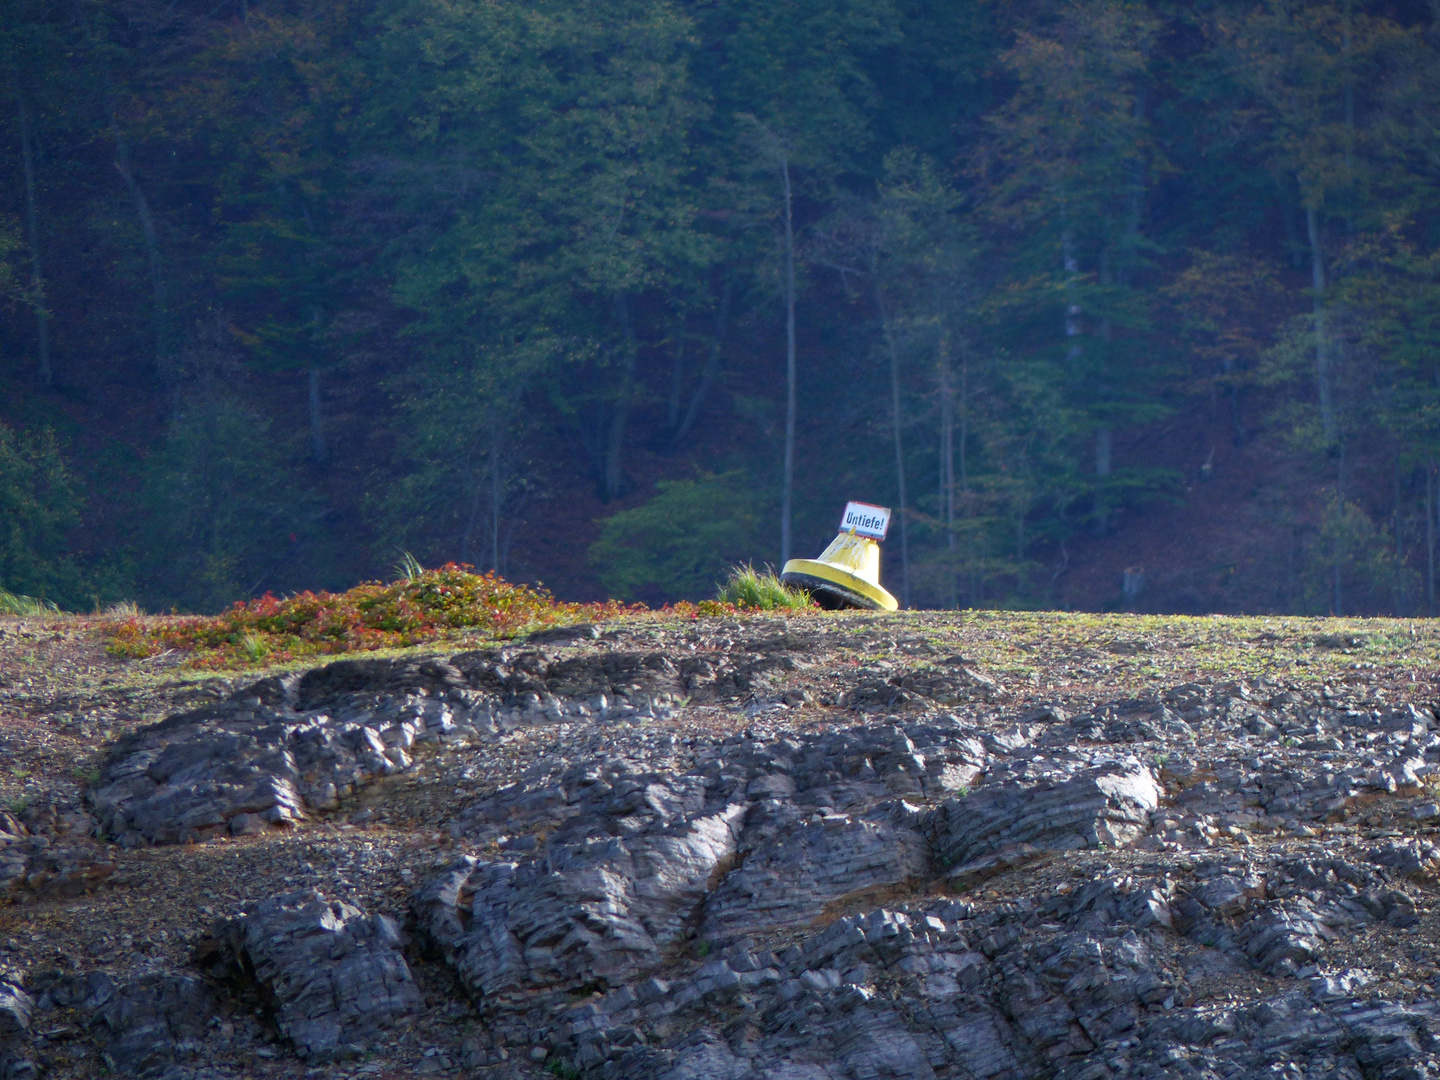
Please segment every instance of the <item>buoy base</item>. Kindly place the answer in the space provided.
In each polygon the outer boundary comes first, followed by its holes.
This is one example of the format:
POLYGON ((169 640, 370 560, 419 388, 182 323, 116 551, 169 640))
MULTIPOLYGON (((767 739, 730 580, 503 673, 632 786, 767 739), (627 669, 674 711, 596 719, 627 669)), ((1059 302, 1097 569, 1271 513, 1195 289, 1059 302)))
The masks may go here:
POLYGON ((825 609, 855 608, 873 610, 896 611, 899 603, 883 588, 845 571, 832 564, 816 560, 792 559, 784 565, 780 579, 784 584, 805 590, 825 609))

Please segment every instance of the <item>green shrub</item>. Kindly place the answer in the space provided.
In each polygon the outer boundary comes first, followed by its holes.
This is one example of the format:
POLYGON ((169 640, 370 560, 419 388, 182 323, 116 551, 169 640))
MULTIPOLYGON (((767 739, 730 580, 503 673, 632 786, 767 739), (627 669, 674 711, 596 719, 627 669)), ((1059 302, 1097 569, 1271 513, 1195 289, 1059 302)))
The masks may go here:
POLYGON ((79 521, 83 501, 78 484, 64 461, 55 434, 49 430, 17 433, 0 423, 0 587, 23 600, 31 596, 72 601, 81 577, 67 548, 68 533, 79 521))
POLYGON ((1337 614, 1368 610, 1384 610, 1408 569, 1397 562, 1388 540, 1361 506, 1332 494, 1327 503, 1318 530, 1307 547, 1301 568, 1301 579, 1306 609, 1316 614, 1337 614))
POLYGON ((744 608, 767 610, 802 610, 816 606, 804 590, 788 587, 771 571, 759 572, 750 564, 734 566, 727 579, 718 589, 717 600, 744 608))
POLYGON ((213 611, 263 589, 285 589, 306 579, 298 555, 318 534, 319 499, 291 481, 293 471, 282 446, 263 419, 222 388, 202 384, 184 397, 171 419, 165 442, 148 460, 143 496, 149 519, 142 569, 150 591, 140 598, 150 607, 213 611))
POLYGON ((760 520, 753 494, 743 488, 744 477, 737 472, 683 481, 663 481, 657 484, 658 494, 643 505, 617 513, 603 521, 600 536, 590 549, 589 558, 607 592, 628 599, 643 595, 648 599, 697 598, 711 592, 717 579, 754 549, 760 520))

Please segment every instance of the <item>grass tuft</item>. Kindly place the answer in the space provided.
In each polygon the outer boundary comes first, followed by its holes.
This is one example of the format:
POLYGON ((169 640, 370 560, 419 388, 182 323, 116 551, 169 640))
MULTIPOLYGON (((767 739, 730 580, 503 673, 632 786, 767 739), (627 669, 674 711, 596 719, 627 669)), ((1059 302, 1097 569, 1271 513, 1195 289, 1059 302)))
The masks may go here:
POLYGON ((0 588, 0 614, 27 617, 41 616, 59 613, 59 608, 54 603, 33 597, 11 593, 0 588))
POLYGON ((241 634, 236 644, 249 662, 257 664, 263 661, 270 651, 265 635, 253 633, 241 634))
POLYGON ((741 609, 776 610, 808 610, 816 606, 806 592, 786 586, 772 571, 759 572, 751 565, 737 565, 732 569, 728 578, 718 589, 717 598, 722 603, 732 604, 741 609))
POLYGON ((422 578, 426 572, 423 566, 413 554, 407 550, 401 552, 399 561, 395 564, 394 571, 399 578, 412 583, 422 578))

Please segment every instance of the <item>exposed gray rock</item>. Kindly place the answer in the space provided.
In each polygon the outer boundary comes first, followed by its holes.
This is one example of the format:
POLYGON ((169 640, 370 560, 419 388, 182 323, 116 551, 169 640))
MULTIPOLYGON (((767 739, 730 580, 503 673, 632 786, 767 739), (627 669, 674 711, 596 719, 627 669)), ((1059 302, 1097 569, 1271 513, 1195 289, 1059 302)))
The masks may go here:
POLYGON ((116 868, 113 851, 94 839, 96 822, 82 807, 45 800, 17 812, 0 812, 0 895, 14 899, 82 896, 100 887, 110 879, 116 868))
POLYGON ((931 907, 927 912, 879 911, 838 921, 781 958, 734 952, 654 991, 617 991, 566 1011, 562 1029, 571 1059, 586 1075, 643 1080, 689 1076, 727 1076, 753 1080, 783 1076, 972 1077, 1269 1076, 1272 1062, 1287 1062, 1304 1076, 1423 1077, 1437 1046, 1434 1031, 1440 1011, 1434 1003, 1357 1002, 1347 993, 1365 986, 1364 978, 1334 977, 1314 999, 1285 993, 1238 1010, 1215 1005, 1178 1006, 1185 980, 1167 958, 1164 938, 1122 925, 1088 930, 1133 904, 1122 883, 1103 881, 1041 907, 983 914, 961 903, 931 907), (706 1017, 735 1017, 721 1025, 706 1017), (1344 1008, 1325 1005, 1344 996, 1344 1008))
MULTIPOLYGON (((418 1076, 461 1067, 523 1077, 539 1069, 624 1080, 909 1078, 1031 1080, 1222 1077, 1440 1078, 1433 985, 1384 958, 1423 938, 1440 858, 1426 791, 1440 759, 1436 720, 1429 707, 1362 704, 1338 690, 1199 681, 1133 699, 1006 707, 1009 691, 966 660, 931 649, 861 661, 837 696, 852 713, 820 713, 808 727, 784 719, 823 691, 801 683, 818 638, 786 631, 691 652, 626 651, 624 632, 587 628, 533 637, 525 646, 418 664, 354 661, 251 687, 226 702, 143 731, 117 751, 94 804, 109 833, 127 844, 249 834, 329 812, 375 775, 409 769, 416 742, 456 745, 425 764, 426 775, 447 776, 441 831, 459 850, 428 882, 421 861, 406 869, 414 931, 470 998, 462 1050, 410 1059, 418 1076), (735 705, 691 713, 694 702, 735 705)), ((308 892, 269 901, 221 928, 197 954, 204 968, 272 1017, 308 1063, 359 1054, 371 1031, 422 1008, 393 924, 308 892)), ((167 1024, 183 988, 163 980, 134 986, 135 1020, 95 1021, 115 1045, 153 1030, 169 1067, 186 1067, 187 1034, 167 1024)), ((1096 646, 1128 655, 1143 642, 1096 646)))
POLYGON ((134 733, 117 746, 91 799, 105 834, 124 846, 205 840, 220 834, 250 835, 335 810, 374 778, 408 770, 414 743, 469 741, 527 725, 583 720, 612 721, 664 717, 679 700, 725 700, 749 694, 775 673, 797 669, 806 639, 780 636, 758 653, 689 658, 677 665, 663 653, 623 653, 557 658, 536 650, 496 650, 463 654, 448 661, 345 660, 296 676, 264 680, 215 705, 178 715, 134 733))
POLYGON ((742 864, 728 875, 707 901, 700 936, 713 943, 808 923, 821 914, 826 904, 852 894, 923 878, 930 869, 930 851, 923 835, 915 828, 888 821, 885 815, 865 817, 831 813, 795 821, 748 852, 742 864))
POLYGON ((715 878, 734 858, 744 803, 715 800, 706 806, 706 787, 651 783, 644 787, 644 809, 618 818, 631 835, 595 834, 594 825, 610 823, 604 818, 587 820, 584 834, 552 838, 544 856, 523 863, 462 860, 420 892, 415 903, 423 925, 453 960, 464 983, 479 996, 549 989, 570 989, 584 984, 619 985, 658 964, 666 951, 691 937, 696 914, 715 878))
POLYGON ((35 1010, 35 1002, 25 988, 23 977, 18 971, 0 969, 0 1077, 4 1080, 33 1080, 40 1072, 30 1039, 32 1016, 35 1010))
POLYGON ((173 1063, 194 1055, 217 1006, 215 996, 203 981, 193 976, 157 974, 145 976, 116 988, 98 1010, 97 1019, 103 1025, 107 1053, 117 1069, 127 1075, 142 1076, 156 1072, 173 1063))
MULTIPOLYGON (((872 957, 833 971, 806 954, 802 965, 748 954, 744 943, 777 931, 809 929, 832 905, 914 886, 932 877, 939 857, 1019 861, 1079 849, 1123 848, 1145 834, 1161 792, 1153 773, 1132 761, 1094 765, 1075 753, 1038 760, 1033 741, 1048 729, 1032 724, 982 731, 951 717, 765 740, 735 738, 696 756, 688 769, 666 775, 605 755, 536 782, 502 790, 463 816, 461 830, 489 836, 499 826, 545 839, 507 859, 464 857, 416 893, 413 905, 418 926, 449 960, 495 1030, 533 1041, 534 1024, 571 1031, 577 1065, 615 1076, 928 1076, 963 1066, 978 1075, 1023 1075, 1037 1059, 1034 1045, 1061 1006, 1026 981, 1026 963, 998 971, 993 940, 972 941, 925 976, 926 997, 963 992, 964 1001, 928 1004, 940 1026, 917 1032, 874 987, 883 965, 872 957), (716 1009, 751 1008, 760 994, 776 997, 778 1044, 763 1047, 764 1024, 744 1044, 704 1020, 716 1009), (653 974, 679 957, 730 945, 724 959, 705 961, 688 981, 668 982, 653 974), (604 1001, 571 1015, 574 992, 602 992, 604 1001), (1008 985, 1001 996, 974 998, 982 986, 1008 985), (935 803, 972 782, 978 785, 968 796, 935 803), (690 1033, 672 1045, 664 1034, 682 1029, 690 1033), (663 1052, 645 1026, 656 1022, 663 1052), (672 1017, 695 1015, 677 1028, 672 1017)), ((1170 927, 1169 893, 1152 888, 1122 897, 1130 935, 1109 946, 1116 999, 1085 1021, 1096 1031, 1133 1027, 1136 1011, 1173 996, 1175 980, 1155 975, 1153 958, 1136 934, 1170 927)), ((879 914, 876 924, 834 923, 866 947, 916 935, 906 916, 879 914)), ((1073 967, 1091 955, 1077 938, 1050 966, 1073 967)), ((920 927, 926 935, 951 933, 933 918, 920 927)))
POLYGON ((1011 784, 982 789, 963 799, 949 799, 926 823, 940 861, 961 874, 974 862, 1023 845, 1033 850, 1064 850, 1089 847, 1125 847, 1149 830, 1151 813, 1158 805, 1161 789, 1148 769, 1099 768, 1062 782, 1050 781, 1032 785, 1011 784))
POLYGON ((99 970, 86 973, 50 973, 38 981, 34 1013, 47 1014, 57 1009, 76 1010, 83 1017, 104 1051, 108 1067, 128 1077, 154 1077, 197 1059, 209 1025, 220 1005, 215 993, 197 975, 184 973, 155 972, 120 981, 99 970))
MULTIPOLYGON (((138 732, 118 746, 105 771, 105 783, 92 794, 95 811, 108 835, 123 845, 201 840, 227 831, 241 834, 303 820, 308 814, 330 810, 375 777, 406 769, 412 762, 405 749, 417 741, 463 736, 456 714, 464 711, 467 732, 474 734, 466 700, 425 696, 423 684, 404 697, 354 691, 333 699, 333 705, 296 711, 324 696, 319 692, 362 682, 355 668, 384 662, 346 662, 287 684, 252 688, 219 705, 178 716, 138 732)), ((397 677, 387 667, 384 686, 397 677)))
POLYGON ((214 976, 234 984, 253 981, 273 1004, 276 1024, 303 1059, 322 1061, 359 1056, 372 1032, 416 1011, 423 1003, 402 952, 399 928, 387 915, 368 916, 347 903, 328 900, 313 889, 266 901, 244 917, 220 923, 196 951, 196 962, 214 976))
MULTIPOLYGON (((1438 848, 1409 839, 1371 848, 1364 859, 1203 859, 1179 877, 1101 878, 1057 895, 986 908, 949 901, 833 918, 833 910, 938 881, 965 888, 1030 865, 1133 848, 1210 852, 1219 840, 1302 830, 1296 816, 1347 813, 1357 791, 1377 792, 1427 774, 1412 743, 1428 741, 1431 724, 1399 713, 1312 723, 1316 772, 1274 755, 1262 761, 1199 761, 1218 723, 1296 731, 1292 708, 1197 684, 1153 702, 1102 708, 1073 717, 1049 708, 983 722, 935 715, 776 738, 734 738, 692 750, 670 774, 602 753, 484 800, 462 815, 458 835, 495 836, 498 828, 540 838, 531 851, 510 839, 505 859, 465 858, 415 895, 416 921, 454 965, 497 1038, 473 1063, 498 1062, 499 1046, 544 1043, 547 1058, 588 1076, 633 1078, 966 1077, 1258 1076, 1282 1055, 1329 1076, 1425 1075, 1434 1009, 1423 1002, 1350 1008, 1374 983, 1365 973, 1324 967, 1347 933, 1414 920, 1416 902, 1398 883, 1430 877, 1438 848), (732 841, 718 847, 708 876, 682 876, 686 889, 639 888, 634 854, 711 818, 723 804, 732 841), (1325 757, 1351 724, 1400 732, 1404 750, 1344 775, 1325 757), (1245 970, 1278 982, 1263 1005, 1227 1009, 1205 1000, 1206 988, 1245 970), (663 897, 663 919, 636 918, 637 896, 663 897), (1302 978, 1304 1000, 1286 998, 1282 981, 1302 978), (777 933, 797 943, 779 955, 764 950, 777 933)), ((880 683, 908 694, 915 682, 891 673, 880 683)))
POLYGON ((17 973, 10 972, 0 977, 0 1039, 8 1039, 22 1035, 29 1030, 34 1003, 24 986, 17 973))

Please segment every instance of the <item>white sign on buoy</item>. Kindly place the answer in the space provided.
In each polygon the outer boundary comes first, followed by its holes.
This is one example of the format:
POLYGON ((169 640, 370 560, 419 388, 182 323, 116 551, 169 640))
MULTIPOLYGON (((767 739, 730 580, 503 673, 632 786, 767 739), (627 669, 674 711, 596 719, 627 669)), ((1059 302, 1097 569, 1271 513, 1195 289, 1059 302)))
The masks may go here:
POLYGON ((888 530, 891 512, 888 508, 857 502, 849 502, 846 506, 841 526, 841 532, 853 531, 857 535, 883 541, 888 530))

